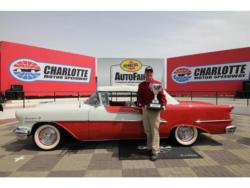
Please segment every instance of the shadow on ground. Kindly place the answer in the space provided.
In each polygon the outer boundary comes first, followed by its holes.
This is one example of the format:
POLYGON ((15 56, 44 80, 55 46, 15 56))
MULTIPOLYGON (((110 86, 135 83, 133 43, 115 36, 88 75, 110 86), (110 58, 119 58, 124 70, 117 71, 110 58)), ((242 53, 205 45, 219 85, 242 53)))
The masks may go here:
POLYGON ((242 137, 238 139, 237 138, 237 142, 241 144, 243 144, 249 146, 250 146, 250 138, 246 137, 242 137))
MULTIPOLYGON (((105 149, 109 152, 113 152, 115 156, 118 152, 114 152, 114 148, 118 148, 119 146, 119 141, 94 141, 82 142, 71 138, 67 138, 63 144, 63 145, 58 148, 57 150, 57 154, 62 155, 75 154, 81 152, 89 153, 94 152, 95 149, 105 149)), ((34 145, 32 139, 30 138, 31 139, 21 141, 17 140, 12 141, 6 144, 1 146, 3 148, 7 151, 16 153, 17 152, 25 151, 36 152, 41 152, 41 150, 34 145)), ((207 135, 201 134, 197 143, 193 145, 195 146, 204 145, 210 146, 214 146, 223 145, 207 135)), ((177 146, 177 145, 167 139, 162 139, 161 141, 161 145, 166 145, 177 146)), ((246 138, 241 138, 243 139, 238 140, 238 142, 246 144, 250 144, 250 139, 246 138)), ((146 141, 144 141, 145 143, 146 145, 146 141)))

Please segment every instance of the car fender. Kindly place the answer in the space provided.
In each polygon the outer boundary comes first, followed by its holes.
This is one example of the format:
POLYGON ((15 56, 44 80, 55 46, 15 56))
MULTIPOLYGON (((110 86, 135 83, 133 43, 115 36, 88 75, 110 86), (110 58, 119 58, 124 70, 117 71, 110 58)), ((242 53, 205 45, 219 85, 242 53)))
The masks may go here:
POLYGON ((175 124, 177 125, 173 125, 170 130, 171 133, 176 127, 183 126, 188 126, 198 128, 196 129, 203 131, 201 132, 210 133, 208 130, 200 126, 187 124, 175 124))

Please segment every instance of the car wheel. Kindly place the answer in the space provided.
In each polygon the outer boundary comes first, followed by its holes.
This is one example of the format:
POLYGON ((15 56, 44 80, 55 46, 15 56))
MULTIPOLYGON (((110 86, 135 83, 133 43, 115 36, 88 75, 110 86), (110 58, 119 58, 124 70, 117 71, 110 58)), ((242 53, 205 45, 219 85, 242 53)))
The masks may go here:
POLYGON ((179 126, 175 129, 174 133, 174 137, 177 143, 184 146, 189 146, 195 143, 198 138, 198 132, 197 128, 190 126, 179 126))
POLYGON ((62 141, 62 137, 63 135, 60 130, 56 126, 48 124, 46 124, 39 126, 35 131, 33 137, 34 142, 36 145, 38 147, 43 150, 52 150, 59 146, 62 141))

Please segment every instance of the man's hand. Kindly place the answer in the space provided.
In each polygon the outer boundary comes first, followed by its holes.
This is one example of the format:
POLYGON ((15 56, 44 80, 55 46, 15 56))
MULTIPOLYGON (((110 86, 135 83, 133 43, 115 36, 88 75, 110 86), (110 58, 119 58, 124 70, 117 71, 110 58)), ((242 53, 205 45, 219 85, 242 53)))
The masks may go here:
POLYGON ((165 105, 164 107, 163 105, 163 111, 167 110, 166 109, 165 105))

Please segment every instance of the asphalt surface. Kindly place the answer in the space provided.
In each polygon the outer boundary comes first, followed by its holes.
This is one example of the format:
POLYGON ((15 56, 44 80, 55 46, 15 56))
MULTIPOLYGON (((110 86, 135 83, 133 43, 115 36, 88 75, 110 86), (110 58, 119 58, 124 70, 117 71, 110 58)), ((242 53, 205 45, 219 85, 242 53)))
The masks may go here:
POLYGON ((242 115, 233 115, 234 119, 234 124, 238 125, 237 131, 232 135, 209 135, 205 134, 201 136, 197 143, 192 148, 204 158, 192 159, 170 159, 158 160, 154 162, 147 160, 119 160, 118 155, 118 141, 92 142, 78 142, 69 140, 60 148, 54 151, 45 152, 39 150, 32 144, 31 140, 23 141, 17 141, 12 131, 15 127, 16 119, 0 120, 0 177, 79 177, 250 177, 250 116, 242 115))

